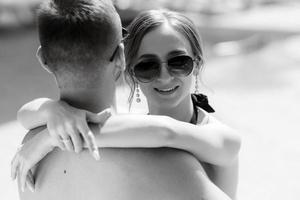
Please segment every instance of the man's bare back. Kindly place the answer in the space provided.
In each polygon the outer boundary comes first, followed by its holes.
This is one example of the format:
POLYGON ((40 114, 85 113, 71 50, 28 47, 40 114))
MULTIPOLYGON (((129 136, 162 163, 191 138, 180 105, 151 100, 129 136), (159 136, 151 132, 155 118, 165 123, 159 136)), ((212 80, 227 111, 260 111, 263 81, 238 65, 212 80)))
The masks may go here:
MULTIPOLYGON (((35 172, 35 192, 33 193, 28 190, 24 192, 20 192, 20 200, 63 199, 77 200, 86 199, 90 200, 99 199, 120 200, 161 199, 165 200, 170 199, 174 200, 179 199, 201 199, 209 194, 218 195, 218 189, 210 182, 198 160, 188 152, 169 148, 112 148, 100 148, 101 156, 100 161, 96 161, 86 149, 79 154, 59 150, 58 147, 39 162, 35 172)), ((39 128, 28 133, 24 140, 25 142, 44 128, 39 128)))
POLYGON ((21 199, 73 199, 71 200, 87 199, 91 200, 96 199, 120 199, 124 200, 145 199, 201 199, 202 193, 200 189, 203 187, 203 170, 197 160, 191 155, 183 151, 168 148, 150 149, 116 149, 101 149, 101 161, 95 161, 87 151, 77 154, 55 150, 42 160, 37 169, 36 174, 36 186, 34 194, 27 191, 21 194, 21 199))

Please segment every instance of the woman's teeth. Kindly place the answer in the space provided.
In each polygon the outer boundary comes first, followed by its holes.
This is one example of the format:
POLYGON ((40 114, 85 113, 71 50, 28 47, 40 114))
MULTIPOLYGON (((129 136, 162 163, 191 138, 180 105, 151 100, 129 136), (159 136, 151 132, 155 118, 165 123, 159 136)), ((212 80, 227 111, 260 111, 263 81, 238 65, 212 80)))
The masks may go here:
POLYGON ((160 91, 166 92, 171 91, 175 88, 170 88, 168 89, 160 89, 160 91))
POLYGON ((178 86, 172 88, 160 89, 156 88, 154 89, 160 92, 170 92, 175 90, 175 88, 176 90, 178 86))

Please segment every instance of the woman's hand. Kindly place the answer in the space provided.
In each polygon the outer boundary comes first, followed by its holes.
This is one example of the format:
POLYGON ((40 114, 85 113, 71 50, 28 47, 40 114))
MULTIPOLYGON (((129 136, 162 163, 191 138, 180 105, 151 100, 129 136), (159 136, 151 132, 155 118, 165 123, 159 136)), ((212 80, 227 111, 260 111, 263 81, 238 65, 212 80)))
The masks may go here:
POLYGON ((57 142, 62 150, 74 151, 77 153, 81 152, 83 147, 83 143, 84 141, 95 159, 99 161, 99 153, 94 134, 91 131, 88 125, 88 122, 100 124, 102 126, 105 122, 111 115, 110 109, 106 109, 103 111, 97 114, 84 110, 75 108, 70 106, 66 103, 62 101, 55 101, 48 105, 48 109, 46 116, 47 126, 50 136, 56 139, 57 142))
POLYGON ((19 178, 21 190, 24 191, 26 186, 33 192, 34 190, 34 178, 31 169, 53 149, 57 144, 55 140, 49 136, 47 132, 43 131, 34 136, 20 147, 14 157, 11 163, 11 176, 13 180, 18 176, 19 178))

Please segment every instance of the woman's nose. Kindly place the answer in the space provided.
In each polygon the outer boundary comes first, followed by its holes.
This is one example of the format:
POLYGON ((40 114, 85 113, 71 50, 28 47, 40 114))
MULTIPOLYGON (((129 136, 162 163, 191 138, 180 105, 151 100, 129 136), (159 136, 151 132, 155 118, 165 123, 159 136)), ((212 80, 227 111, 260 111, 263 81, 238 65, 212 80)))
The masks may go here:
POLYGON ((162 65, 160 70, 160 74, 158 78, 156 79, 161 82, 165 82, 169 81, 173 79, 173 76, 171 76, 167 68, 167 63, 161 63, 162 65))

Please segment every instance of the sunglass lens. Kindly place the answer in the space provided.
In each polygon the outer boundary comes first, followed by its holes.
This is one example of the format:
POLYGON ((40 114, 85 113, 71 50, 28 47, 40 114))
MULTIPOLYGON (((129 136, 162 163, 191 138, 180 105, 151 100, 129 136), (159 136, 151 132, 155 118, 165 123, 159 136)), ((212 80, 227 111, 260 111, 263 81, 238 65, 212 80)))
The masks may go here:
POLYGON ((144 61, 140 62, 135 66, 133 72, 134 70, 134 75, 139 81, 144 82, 149 82, 153 80, 159 75, 160 71, 160 64, 156 61, 144 61))
POLYGON ((183 55, 184 56, 177 56, 168 60, 169 71, 174 75, 177 76, 186 76, 190 74, 192 72, 193 68, 193 60, 191 57, 183 55))

